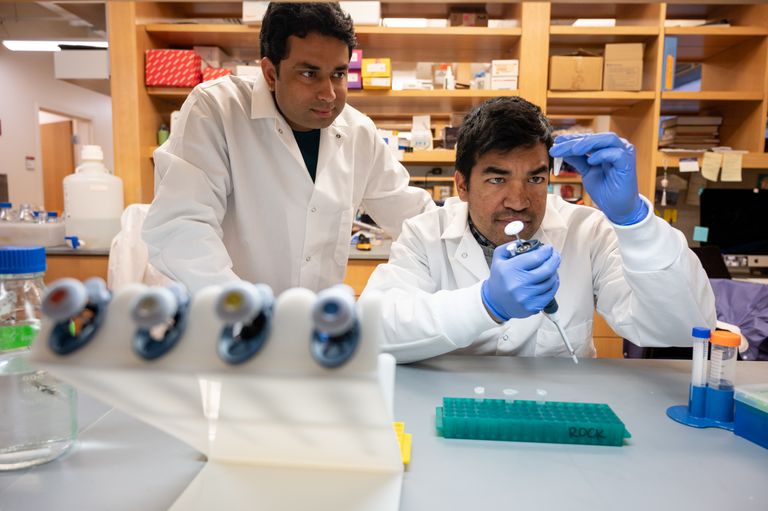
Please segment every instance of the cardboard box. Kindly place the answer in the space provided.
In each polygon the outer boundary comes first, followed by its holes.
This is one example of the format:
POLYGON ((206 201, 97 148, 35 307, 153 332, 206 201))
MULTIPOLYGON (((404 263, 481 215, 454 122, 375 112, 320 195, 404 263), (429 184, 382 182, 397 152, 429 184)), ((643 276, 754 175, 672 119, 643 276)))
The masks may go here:
POLYGON ((363 52, 361 49, 354 49, 350 58, 349 65, 349 70, 360 70, 362 66, 363 52))
POLYGON ((603 90, 610 91, 642 91, 643 79, 643 61, 644 47, 643 43, 624 43, 622 44, 606 44, 604 57, 603 90))
POLYGON ((483 12, 452 12, 449 14, 450 26, 488 27, 488 14, 483 12))
POLYGON ((348 73, 347 82, 347 86, 348 90, 362 89, 362 78, 359 70, 350 70, 348 73))
POLYGON ((519 59, 507 59, 505 60, 491 60, 491 73, 492 77, 503 77, 519 76, 519 59))
POLYGON ((505 76, 499 77, 495 76, 491 78, 491 89, 496 90, 516 90, 518 87, 518 76, 505 76))
POLYGON ((202 82, 201 63, 201 57, 192 50, 182 50, 150 49, 145 52, 145 86, 175 87, 192 87, 202 82))
POLYGON ((357 0, 353 1, 340 1, 339 5, 341 9, 350 15, 355 25, 367 25, 378 26, 381 21, 381 2, 377 1, 364 1, 357 0))
POLYGON ((549 79, 549 89, 554 91, 589 90, 595 91, 602 90, 603 58, 598 56, 552 56, 550 60, 549 79))
POLYGON ((362 61, 361 73, 363 78, 370 77, 391 77, 391 62, 389 58, 363 58, 362 61))
POLYGON ((387 90, 391 89, 391 77, 369 77, 363 76, 363 89, 368 90, 387 90))

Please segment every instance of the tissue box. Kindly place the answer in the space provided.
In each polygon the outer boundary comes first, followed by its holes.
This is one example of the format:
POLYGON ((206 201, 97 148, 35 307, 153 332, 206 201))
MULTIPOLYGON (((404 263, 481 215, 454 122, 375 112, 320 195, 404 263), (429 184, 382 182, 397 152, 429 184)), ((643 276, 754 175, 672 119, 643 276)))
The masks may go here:
POLYGON ((362 67, 361 69, 363 78, 370 77, 391 77, 391 62, 389 58, 362 58, 362 67))
POLYGON ((223 68, 217 68, 209 67, 203 70, 203 81, 213 80, 220 77, 232 74, 231 70, 223 68))
POLYGON ((372 77, 363 76, 363 89, 368 90, 387 90, 391 89, 391 77, 387 76, 383 77, 376 76, 372 77))
POLYGON ((638 91, 642 90, 643 72, 643 61, 644 45, 640 43, 628 43, 626 44, 606 44, 604 56, 603 90, 610 91, 638 91))
POLYGON ((192 50, 180 50, 152 49, 145 52, 145 86, 192 87, 202 82, 201 63, 201 57, 192 50))
POLYGON ((228 55, 217 46, 193 46, 193 50, 201 57, 203 63, 202 67, 221 68, 223 63, 230 59, 229 55, 228 55))
POLYGON ((349 67, 350 70, 360 70, 362 66, 363 55, 363 51, 360 49, 354 49, 350 58, 349 67))
POLYGON ((603 74, 603 58, 598 56, 552 56, 550 60, 549 79, 549 90, 588 90, 597 91, 602 90, 603 74))

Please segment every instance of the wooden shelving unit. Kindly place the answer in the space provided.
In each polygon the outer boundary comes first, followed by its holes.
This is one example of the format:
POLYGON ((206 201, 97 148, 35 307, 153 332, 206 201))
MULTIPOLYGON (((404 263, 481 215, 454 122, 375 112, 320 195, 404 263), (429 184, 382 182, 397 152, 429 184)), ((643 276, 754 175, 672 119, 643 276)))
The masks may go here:
MULTIPOLYGON (((723 114, 722 144, 751 151, 744 159, 745 168, 768 166, 763 149, 768 68, 768 6, 763 5, 516 2, 511 0, 486 4, 493 17, 514 20, 517 26, 506 28, 468 27, 422 28, 357 27, 357 38, 367 57, 391 57, 394 62, 436 61, 475 62, 503 58, 520 58, 520 89, 512 91, 476 90, 436 91, 350 91, 348 102, 375 119, 429 113, 436 117, 465 111, 493 96, 518 94, 542 106, 552 117, 573 118, 603 115, 609 117, 609 128, 633 142, 637 149, 640 190, 652 197, 660 154, 657 148, 659 116, 671 114, 723 114), (638 42, 645 44, 643 88, 640 92, 560 92, 547 90, 549 56, 582 48, 600 51, 605 43, 638 42), (668 92, 659 90, 664 36, 678 37, 678 61, 702 64, 702 92, 668 92), (732 26, 666 27, 664 21, 686 18, 714 19, 729 18, 732 26), (572 21, 588 13, 590 18, 614 19, 615 27, 572 27, 572 21)), ((121 98, 114 106, 116 168, 125 181, 127 203, 152 200, 153 183, 152 153, 156 129, 183 101, 191 89, 143 87, 143 52, 151 48, 188 48, 195 45, 218 45, 231 54, 254 54, 258 49, 259 27, 238 24, 178 23, 179 19, 240 17, 240 4, 114 2, 108 5, 114 98, 121 98)), ((452 3, 391 1, 382 3, 382 16, 446 17, 452 3)), ((438 150, 404 155, 404 165, 452 166, 454 151, 438 150)))

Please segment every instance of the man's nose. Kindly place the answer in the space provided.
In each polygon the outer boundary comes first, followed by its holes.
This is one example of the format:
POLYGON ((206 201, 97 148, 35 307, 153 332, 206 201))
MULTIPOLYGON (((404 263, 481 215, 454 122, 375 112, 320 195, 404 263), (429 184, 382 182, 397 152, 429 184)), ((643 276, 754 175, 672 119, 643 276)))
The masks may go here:
POLYGON ((530 205, 530 200, 526 192, 524 184, 513 180, 508 183, 503 204, 506 208, 518 211, 526 210, 530 205))
POLYGON ((336 95, 333 84, 332 79, 322 80, 318 87, 317 94, 317 98, 322 101, 327 102, 332 102, 336 99, 336 95))

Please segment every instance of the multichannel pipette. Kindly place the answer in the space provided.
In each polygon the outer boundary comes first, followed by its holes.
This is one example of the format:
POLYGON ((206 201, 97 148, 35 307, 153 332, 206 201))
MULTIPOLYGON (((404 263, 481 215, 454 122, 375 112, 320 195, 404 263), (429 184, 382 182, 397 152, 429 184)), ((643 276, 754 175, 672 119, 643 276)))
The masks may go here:
MULTIPOLYGON (((523 230, 524 226, 523 222, 519 221, 512 221, 505 228, 505 234, 508 236, 515 236, 516 240, 507 247, 512 257, 534 250, 542 245, 537 239, 529 240, 520 240, 519 233, 523 230)), ((554 324, 562 339, 567 350, 576 364, 579 364, 574 350, 560 322, 559 316, 557 314, 559 307, 554 297, 552 300, 543 310, 544 315, 554 324)))

